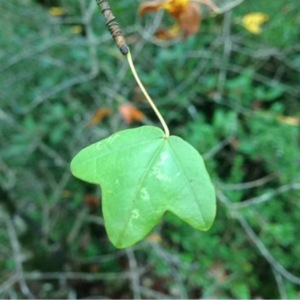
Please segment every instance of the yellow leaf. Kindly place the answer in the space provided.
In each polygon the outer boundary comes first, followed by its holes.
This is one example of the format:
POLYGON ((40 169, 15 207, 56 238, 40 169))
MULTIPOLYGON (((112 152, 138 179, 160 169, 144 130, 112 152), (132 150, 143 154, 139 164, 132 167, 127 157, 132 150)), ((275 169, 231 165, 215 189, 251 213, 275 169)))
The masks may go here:
POLYGON ((161 8, 163 8, 168 11, 170 15, 171 15, 175 18, 178 19, 181 14, 187 9, 190 3, 189 2, 191 1, 187 0, 168 0, 170 1, 165 1, 161 8))
POLYGON ((58 17, 58 16, 62 16, 66 14, 65 10, 63 9, 65 8, 59 7, 51 7, 49 11, 50 15, 58 17))
POLYGON ((296 126, 300 125, 300 119, 295 117, 290 116, 286 116, 280 115, 281 116, 277 116, 276 118, 280 123, 284 123, 289 125, 296 126))
POLYGON ((74 25, 72 26, 71 27, 71 32, 74 34, 81 35, 79 34, 83 33, 83 26, 81 25, 74 25))
POLYGON ((257 13, 250 13, 246 15, 242 18, 242 23, 245 28, 250 32, 254 34, 260 34, 262 30, 262 28, 261 28, 264 23, 268 21, 269 17, 269 16, 263 13, 259 12, 257 13))

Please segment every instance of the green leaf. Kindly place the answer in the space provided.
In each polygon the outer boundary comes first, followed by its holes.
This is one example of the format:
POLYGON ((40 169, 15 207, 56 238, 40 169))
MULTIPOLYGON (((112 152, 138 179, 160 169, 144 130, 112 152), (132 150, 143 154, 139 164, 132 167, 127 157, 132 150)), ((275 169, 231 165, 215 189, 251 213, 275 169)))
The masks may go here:
POLYGON ((101 184, 103 203, 103 214, 107 233, 112 243, 119 248, 124 248, 132 245, 143 239, 159 222, 166 211, 171 212, 192 226, 200 230, 209 230, 215 217, 216 205, 214 189, 201 156, 192 146, 177 136, 165 137, 163 131, 157 127, 143 126, 138 128, 121 131, 80 151, 71 162, 71 170, 74 176, 91 183, 101 184))

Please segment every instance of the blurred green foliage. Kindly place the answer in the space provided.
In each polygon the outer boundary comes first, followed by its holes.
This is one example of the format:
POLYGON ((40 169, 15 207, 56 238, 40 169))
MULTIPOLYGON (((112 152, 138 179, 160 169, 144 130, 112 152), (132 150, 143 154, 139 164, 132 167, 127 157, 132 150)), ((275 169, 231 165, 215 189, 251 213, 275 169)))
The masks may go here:
MULTIPOLYGON (((300 23, 299 0, 245 1, 230 12, 214 17, 205 9, 200 32, 182 42, 160 43, 152 35, 164 20, 162 15, 150 15, 142 19, 137 15, 138 1, 110 1, 126 35, 136 66, 150 94, 156 101, 172 132, 188 141, 204 155, 218 195, 218 213, 213 229, 204 233, 196 231, 169 214, 152 237, 129 250, 115 250, 108 241, 101 216, 101 191, 72 177, 69 170, 70 159, 83 147, 128 126, 118 113, 119 105, 130 100, 147 115, 146 124, 159 124, 150 108, 141 99, 127 64, 113 43, 94 1, 48 0, 11 1, 1 2, 0 12, 0 208, 0 298, 81 298, 86 297, 141 298, 299 298, 300 273, 298 232, 300 216, 300 87, 300 23), (260 35, 253 35, 242 26, 242 17, 250 12, 264 12, 270 16, 260 35), (87 126, 97 108, 110 108, 114 113, 96 126, 87 126), (62 7, 66 13, 61 16, 50 16, 52 6, 62 7), (82 28, 80 35, 75 29, 82 28)), ((221 8, 233 2, 228 0, 215 0, 221 8)))

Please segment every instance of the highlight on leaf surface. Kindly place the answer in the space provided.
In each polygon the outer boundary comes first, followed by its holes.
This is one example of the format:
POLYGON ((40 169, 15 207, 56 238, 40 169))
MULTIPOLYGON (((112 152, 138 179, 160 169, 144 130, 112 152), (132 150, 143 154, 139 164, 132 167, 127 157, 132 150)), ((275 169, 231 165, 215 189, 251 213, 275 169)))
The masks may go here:
POLYGON ((145 238, 160 221, 164 214, 168 211, 174 214, 193 227, 200 230, 208 230, 212 225, 216 212, 216 202, 214 189, 201 156, 192 146, 177 136, 166 138, 164 132, 160 128, 149 126, 143 126, 138 128, 121 131, 80 151, 71 162, 71 170, 74 176, 88 182, 101 185, 102 195, 102 208, 106 230, 109 238, 114 245, 119 248, 125 248, 131 246, 145 238))
POLYGON ((262 25, 269 20, 269 16, 263 13, 259 12, 256 13, 250 13, 246 15, 242 18, 242 23, 245 28, 250 32, 254 34, 260 34, 262 31, 262 25))
POLYGON ((211 0, 193 0, 195 1, 187 0, 167 0, 163 1, 147 1, 140 6, 139 12, 141 16, 143 16, 148 13, 152 13, 162 9, 166 10, 176 21, 175 25, 169 29, 159 29, 156 34, 157 38, 165 40, 172 39, 178 36, 182 33, 183 37, 185 38, 198 32, 201 22, 201 15, 200 4, 205 4, 212 8, 213 10, 217 11, 218 9, 215 5, 211 0))

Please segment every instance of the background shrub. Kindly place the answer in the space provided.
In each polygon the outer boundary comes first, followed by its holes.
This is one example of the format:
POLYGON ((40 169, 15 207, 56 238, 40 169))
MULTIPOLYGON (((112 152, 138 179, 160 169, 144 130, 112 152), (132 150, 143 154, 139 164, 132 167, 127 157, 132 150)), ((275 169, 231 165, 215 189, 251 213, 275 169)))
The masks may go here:
MULTIPOLYGON (((138 70, 150 94, 156 101, 174 134, 179 135, 195 146, 203 155, 215 185, 218 197, 218 214, 213 228, 208 232, 198 232, 168 213, 161 224, 146 240, 130 249, 118 250, 112 247, 107 239, 101 213, 101 189, 76 180, 70 175, 69 164, 77 150, 118 130, 145 124, 159 124, 141 95, 124 59, 114 45, 94 1, 48 0, 12 1, 2 2, 0 9, 0 102, 0 295, 4 298, 86 298, 90 297, 129 298, 255 298, 299 298, 300 274, 298 232, 300 216, 300 147, 299 143, 300 109, 300 55, 300 13, 298 1, 245 1, 230 12, 214 17, 205 9, 200 32, 181 43, 159 43, 152 34, 166 18, 161 13, 141 19, 137 14, 139 1, 110 1, 124 30, 138 70), (242 25, 242 17, 251 12, 262 12, 270 16, 260 35, 251 34, 242 25), (120 105, 129 101, 148 116, 142 123, 126 124, 118 111, 120 105), (112 113, 96 125, 91 125, 91 120, 97 109, 109 109, 112 113), (53 15, 53 6, 62 8, 57 16, 53 15)), ((221 7, 231 4, 229 0, 214 1, 221 7)))

